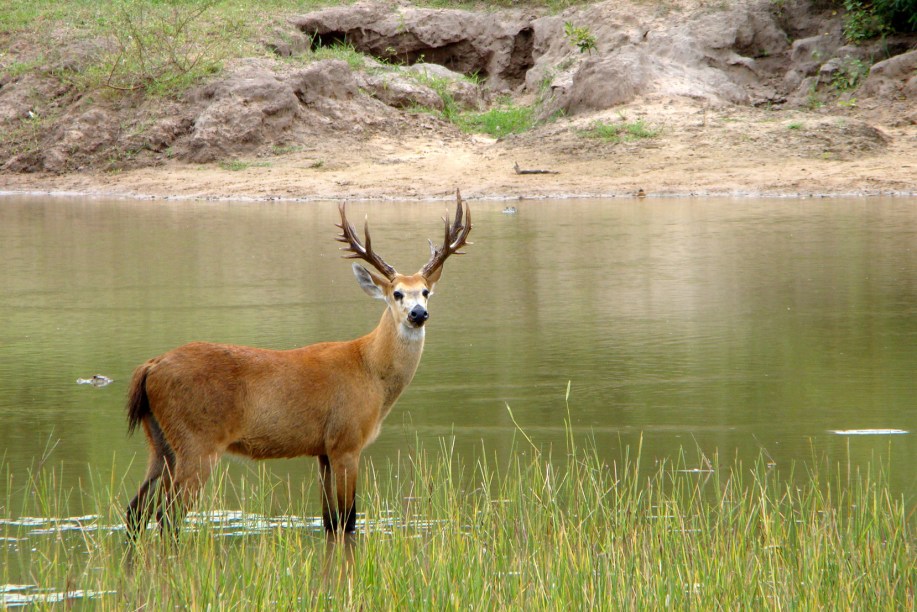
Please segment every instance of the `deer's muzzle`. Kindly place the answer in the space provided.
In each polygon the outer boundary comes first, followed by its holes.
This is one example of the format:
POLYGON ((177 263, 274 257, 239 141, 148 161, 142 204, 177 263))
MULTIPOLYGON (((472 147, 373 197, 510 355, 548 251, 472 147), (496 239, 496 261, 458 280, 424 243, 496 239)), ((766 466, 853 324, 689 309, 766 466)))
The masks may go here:
POLYGON ((421 327, 429 317, 429 314, 425 308, 419 304, 413 307, 408 315, 408 319, 413 326, 417 327, 421 327))

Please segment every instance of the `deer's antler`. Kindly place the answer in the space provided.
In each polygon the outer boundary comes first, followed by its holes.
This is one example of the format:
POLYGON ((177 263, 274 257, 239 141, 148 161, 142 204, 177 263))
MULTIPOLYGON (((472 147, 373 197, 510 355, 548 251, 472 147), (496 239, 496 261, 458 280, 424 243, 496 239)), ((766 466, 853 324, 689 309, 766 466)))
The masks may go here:
POLYGON ((371 239, 368 227, 368 221, 364 224, 365 245, 360 241, 352 224, 347 220, 345 212, 345 204, 341 202, 339 209, 341 216, 341 223, 336 225, 342 230, 342 235, 336 238, 339 242, 346 243, 347 247, 341 247, 341 250, 351 252, 343 257, 353 259, 363 259, 381 273, 389 280, 393 280, 397 273, 395 269, 387 263, 371 249, 371 239))
POLYGON ((453 254, 465 254, 458 250, 467 244, 473 244, 466 242, 467 237, 472 228, 470 209, 461 197, 460 191, 456 188, 456 199, 457 203, 455 217, 451 227, 448 218, 443 218, 445 226, 445 235, 442 247, 436 247, 430 240, 431 258, 420 271, 421 276, 428 278, 441 267, 446 259, 453 254), (463 215, 466 219, 463 225, 463 215))

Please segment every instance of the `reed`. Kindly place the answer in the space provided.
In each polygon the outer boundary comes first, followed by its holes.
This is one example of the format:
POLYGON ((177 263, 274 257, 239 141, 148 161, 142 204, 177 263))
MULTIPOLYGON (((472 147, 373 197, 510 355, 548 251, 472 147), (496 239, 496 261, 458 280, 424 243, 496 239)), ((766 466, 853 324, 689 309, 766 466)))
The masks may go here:
POLYGON ((360 534, 347 540, 328 540, 306 492, 315 484, 274 481, 262 470, 235 480, 215 477, 196 513, 192 514, 176 542, 152 533, 129 552, 119 513, 130 493, 111 468, 82 485, 81 517, 54 519, 74 513, 72 494, 60 485, 52 467, 41 467, 24 482, 9 482, 0 521, 0 602, 26 601, 43 608, 64 597, 97 609, 230 609, 280 607, 286 609, 472 609, 594 607, 605 609, 670 608, 914 609, 917 582, 913 509, 890 494, 883 466, 829 465, 821 460, 783 473, 762 457, 751 466, 681 453, 644 474, 638 446, 609 461, 588 439, 557 450, 538 448, 521 430, 510 452, 499 456, 484 451, 472 462, 456 455, 447 439, 434 449, 419 444, 400 460, 363 469, 360 534))

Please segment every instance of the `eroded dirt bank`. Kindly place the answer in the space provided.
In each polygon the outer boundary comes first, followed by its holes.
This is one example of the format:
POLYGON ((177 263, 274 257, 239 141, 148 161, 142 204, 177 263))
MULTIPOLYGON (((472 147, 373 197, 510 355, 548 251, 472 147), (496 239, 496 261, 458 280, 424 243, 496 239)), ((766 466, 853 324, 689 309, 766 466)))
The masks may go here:
MULTIPOLYGON (((287 30, 265 40, 266 56, 232 61, 220 76, 174 100, 90 96, 57 83, 52 66, 1 81, 0 119, 5 135, 0 142, 0 191, 68 192, 139 197, 294 199, 364 199, 445 198, 458 186, 468 198, 507 198, 628 195, 747 194, 783 195, 917 193, 917 52, 908 38, 885 43, 882 56, 876 47, 845 45, 837 17, 808 5, 752 0, 714 9, 685 2, 664 5, 601 3, 552 16, 513 11, 486 14, 364 4, 290 18, 287 30), (546 122, 531 131, 499 139, 465 133, 435 113, 443 108, 444 90, 461 108, 483 110, 505 95, 516 105, 531 105, 546 122), (313 61, 313 46, 343 40, 368 54, 363 68, 334 59, 313 61), (639 123, 655 135, 614 141, 595 137, 594 126, 639 123), (565 23, 587 24, 596 46, 582 54, 564 32, 565 23), (517 174, 515 167, 548 171, 552 174, 517 174)), ((25 39, 9 47, 21 61, 34 51, 25 39)), ((75 51, 66 60, 80 62, 75 51)))

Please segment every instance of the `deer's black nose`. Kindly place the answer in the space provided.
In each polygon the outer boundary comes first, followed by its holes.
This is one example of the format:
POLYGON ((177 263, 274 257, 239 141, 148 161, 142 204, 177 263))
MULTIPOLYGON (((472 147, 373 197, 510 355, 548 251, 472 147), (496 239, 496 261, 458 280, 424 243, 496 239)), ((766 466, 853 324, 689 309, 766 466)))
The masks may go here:
POLYGON ((409 321, 416 326, 421 326, 430 317, 427 311, 422 305, 415 305, 412 309, 408 315, 409 321))

